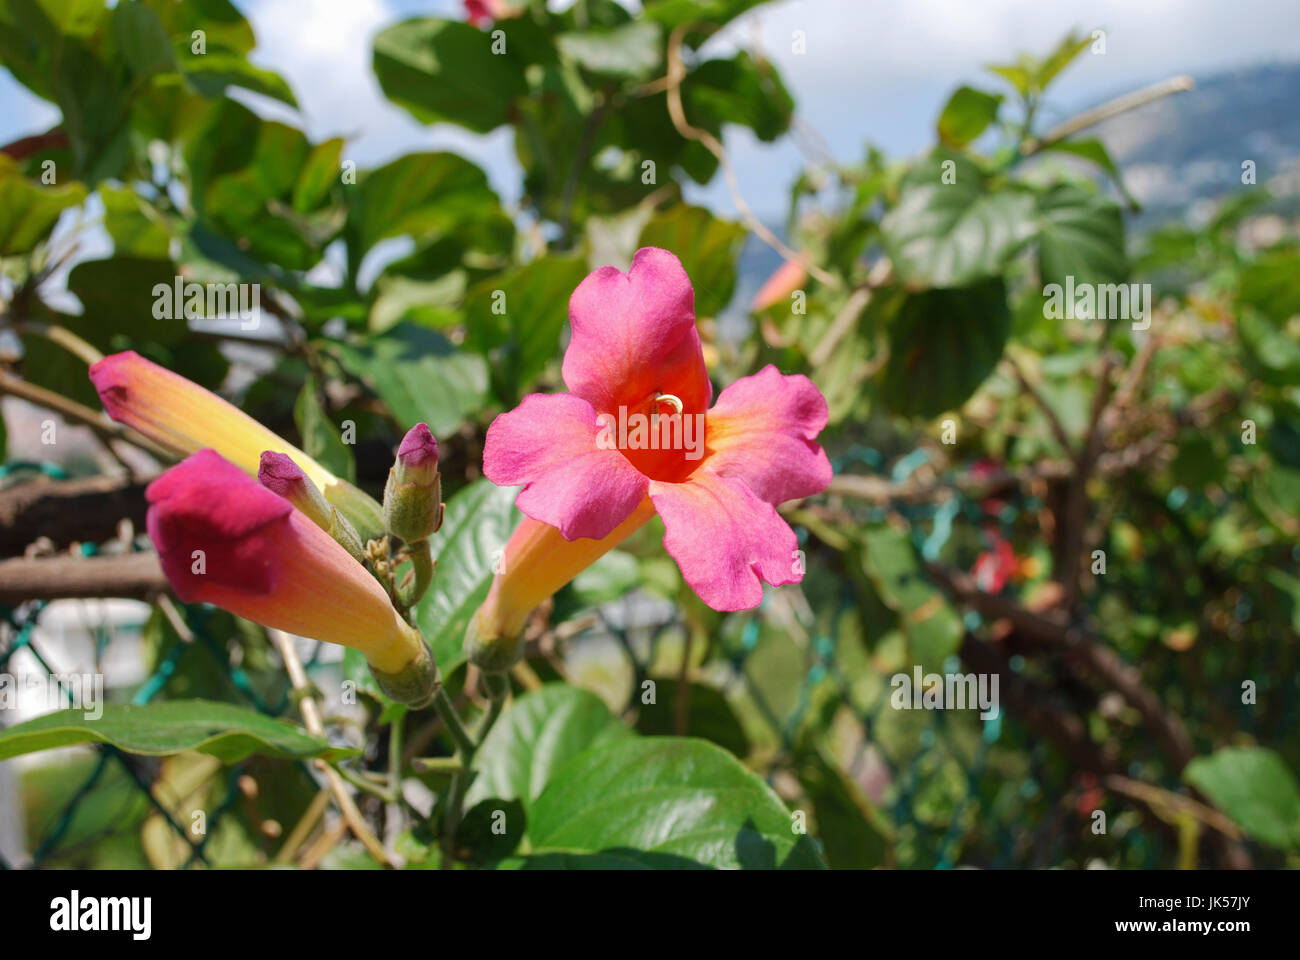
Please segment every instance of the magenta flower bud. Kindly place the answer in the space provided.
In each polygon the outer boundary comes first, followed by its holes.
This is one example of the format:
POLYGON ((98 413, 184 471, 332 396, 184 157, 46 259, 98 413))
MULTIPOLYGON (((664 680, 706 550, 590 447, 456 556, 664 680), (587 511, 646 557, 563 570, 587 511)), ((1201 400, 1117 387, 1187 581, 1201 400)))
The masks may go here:
POLYGON ((419 423, 407 432, 398 448, 395 467, 398 472, 398 483, 418 483, 425 486, 438 479, 438 444, 426 423, 419 423))
POLYGON ((331 523, 331 508, 318 488, 288 455, 267 449, 261 453, 258 475, 259 482, 269 490, 288 501, 324 530, 329 530, 331 523))
POLYGON ((441 526, 442 518, 441 490, 437 442, 426 424, 420 423, 407 432, 400 445, 385 488, 384 510, 388 531, 408 543, 423 541, 441 526))
POLYGON ((262 486, 286 500, 339 543, 356 559, 362 561, 364 557, 361 541, 355 529, 339 510, 330 504, 319 489, 289 455, 270 450, 262 451, 257 478, 262 486))
POLYGON ((146 489, 148 533, 158 552, 163 571, 181 601, 211 603, 247 619, 296 634, 357 649, 365 655, 382 686, 398 691, 405 702, 423 703, 436 688, 436 669, 422 638, 393 607, 386 592, 370 573, 334 540, 292 506, 211 450, 200 451, 163 474, 146 489))

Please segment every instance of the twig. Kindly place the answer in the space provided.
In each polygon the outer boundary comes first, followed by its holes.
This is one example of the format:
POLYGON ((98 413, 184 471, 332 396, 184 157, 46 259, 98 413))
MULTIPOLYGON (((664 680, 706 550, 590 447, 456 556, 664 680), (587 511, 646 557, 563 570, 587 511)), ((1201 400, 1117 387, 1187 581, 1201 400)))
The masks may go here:
POLYGON ((7 372, 0 371, 0 394, 10 394, 51 409, 68 419, 83 423, 102 437, 123 440, 148 452, 166 464, 177 459, 176 454, 164 448, 132 428, 106 421, 95 411, 62 395, 19 378, 7 372))
POLYGON ((1009 353, 1005 359, 1011 367, 1022 389, 1035 403, 1042 411, 1047 419, 1053 434, 1065 454, 1071 458, 1078 458, 1066 429, 1055 411, 1042 395, 1029 381, 1021 367, 1009 353))
POLYGON ((1040 137, 1027 139, 1021 143, 1021 155, 1028 156, 1047 148, 1093 125, 1167 96, 1192 90, 1195 85, 1192 76, 1179 75, 1124 95, 1082 112, 1053 128, 1040 137))
POLYGON ((754 215, 741 193, 738 180, 729 156, 720 141, 708 131, 692 126, 685 115, 680 88, 687 73, 680 53, 685 35, 692 30, 712 29, 701 25, 685 23, 675 28, 670 36, 667 53, 668 65, 666 80, 667 103, 671 119, 680 136, 700 143, 714 155, 722 168, 730 195, 740 217, 751 230, 786 260, 801 263, 808 272, 827 288, 836 289, 842 287, 838 278, 820 268, 805 254, 796 251, 787 245, 754 215))
MULTIPOLYGON (((386 866, 394 866, 382 845, 365 823, 339 772, 324 761, 318 759, 314 763, 325 776, 332 794, 348 827, 375 860, 386 866)), ((301 715, 309 732, 318 737, 325 735, 318 704, 308 692, 310 687, 306 674, 290 636, 279 629, 267 628, 279 651, 293 689, 301 694, 298 702, 301 715)))
POLYGON ((75 557, 67 556, 34 559, 18 558, 0 561, 0 604, 13 605, 29 600, 50 600, 68 598, 104 598, 111 597, 147 600, 168 589, 168 583, 162 572, 156 555, 152 553, 134 553, 116 556, 75 557))

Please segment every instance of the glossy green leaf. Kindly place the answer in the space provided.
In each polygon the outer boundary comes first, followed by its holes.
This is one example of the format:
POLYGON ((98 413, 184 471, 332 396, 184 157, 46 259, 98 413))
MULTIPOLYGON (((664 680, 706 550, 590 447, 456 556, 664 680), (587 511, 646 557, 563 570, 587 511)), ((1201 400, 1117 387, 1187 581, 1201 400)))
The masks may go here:
POLYGON ((630 738, 591 748, 561 767, 529 811, 529 836, 533 849, 588 853, 626 849, 679 856, 704 865, 722 868, 822 867, 808 840, 792 830, 792 816, 774 792, 726 751, 705 741, 680 738, 630 738))
POLYGON ((405 430, 419 422, 427 422, 434 434, 441 436, 452 433, 467 419, 477 414, 487 400, 488 372, 483 356, 461 351, 439 333, 403 321, 384 333, 357 344, 340 344, 335 347, 341 363, 370 387, 388 406, 399 425, 405 430))
POLYGON ((293 725, 246 708, 205 700, 180 700, 138 705, 106 704, 99 719, 88 719, 84 710, 65 709, 14 726, 0 732, 0 760, 27 753, 82 743, 107 743, 129 753, 160 757, 191 749, 209 754, 229 764, 254 754, 294 758, 320 757, 332 760, 354 755, 357 751, 347 748, 336 748, 293 725))
POLYGON ((465 630, 473 613, 485 599, 503 550, 520 517, 513 504, 518 488, 499 487, 486 480, 480 480, 458 492, 447 504, 442 528, 431 539, 432 552, 438 564, 433 583, 417 607, 417 624, 429 644, 442 673, 445 677, 464 659, 462 648, 465 630))
POLYGON ((1253 838, 1276 847, 1300 849, 1300 788, 1295 775, 1278 753, 1264 748, 1225 747, 1206 757, 1197 757, 1184 770, 1183 779, 1201 792, 1217 807, 1235 821, 1253 838))
POLYGON ((1033 199, 1029 193, 1017 189, 991 190, 977 164, 962 155, 937 151, 910 169, 902 181, 898 202, 881 221, 882 238, 897 274, 911 288, 960 286, 997 274, 1033 233, 1033 199))
POLYGON ((556 770, 588 748, 631 736, 631 731, 611 715, 603 700, 593 693, 561 683, 551 683, 514 700, 490 732, 475 758, 474 766, 478 773, 468 794, 469 803, 492 797, 508 800, 520 799, 528 810, 551 781, 556 770))
POLYGON ((494 53, 492 35, 459 21, 428 18, 406 20, 381 31, 374 40, 374 69, 384 94, 424 123, 450 121, 482 134, 506 123, 511 102, 525 92, 526 86, 520 62, 506 53, 494 53))

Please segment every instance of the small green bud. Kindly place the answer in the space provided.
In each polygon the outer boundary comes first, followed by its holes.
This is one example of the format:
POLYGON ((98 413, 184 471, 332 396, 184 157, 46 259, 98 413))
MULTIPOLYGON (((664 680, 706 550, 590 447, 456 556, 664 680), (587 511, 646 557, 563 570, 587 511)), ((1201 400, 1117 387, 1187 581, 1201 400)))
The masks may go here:
POLYGON ((403 439, 387 480, 383 504, 386 524, 389 532, 407 543, 421 542, 441 527, 443 516, 437 443, 426 424, 420 423, 410 430, 403 439))

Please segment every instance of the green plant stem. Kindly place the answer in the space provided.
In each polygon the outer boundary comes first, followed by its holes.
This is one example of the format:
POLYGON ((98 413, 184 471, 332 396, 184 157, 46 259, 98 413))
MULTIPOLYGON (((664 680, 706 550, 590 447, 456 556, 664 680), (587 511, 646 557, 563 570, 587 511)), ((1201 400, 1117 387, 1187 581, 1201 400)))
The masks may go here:
POLYGON ((342 764, 338 764, 333 768, 345 781, 359 790, 377 797, 387 802, 392 800, 392 795, 389 787, 373 782, 356 771, 350 769, 342 764))
POLYGON ((453 771, 444 813, 442 836, 443 866, 448 869, 453 858, 455 835, 463 813, 464 800, 470 781, 469 770, 478 748, 500 715, 509 692, 509 681, 502 677, 484 681, 489 693, 489 706, 478 732, 477 741, 470 736, 444 688, 440 687, 432 703, 447 726, 457 746, 456 758, 460 763, 460 769, 453 771))
POLYGON ((467 760, 473 756, 476 748, 475 742, 469 733, 446 692, 445 688, 440 686, 433 700, 433 706, 448 729, 456 745, 457 753, 468 766, 467 760))
POLYGON ((397 600, 403 609, 408 609, 418 603, 428 588, 432 580, 435 566, 428 539, 406 545, 411 559, 414 577, 409 589, 397 588, 397 600))

